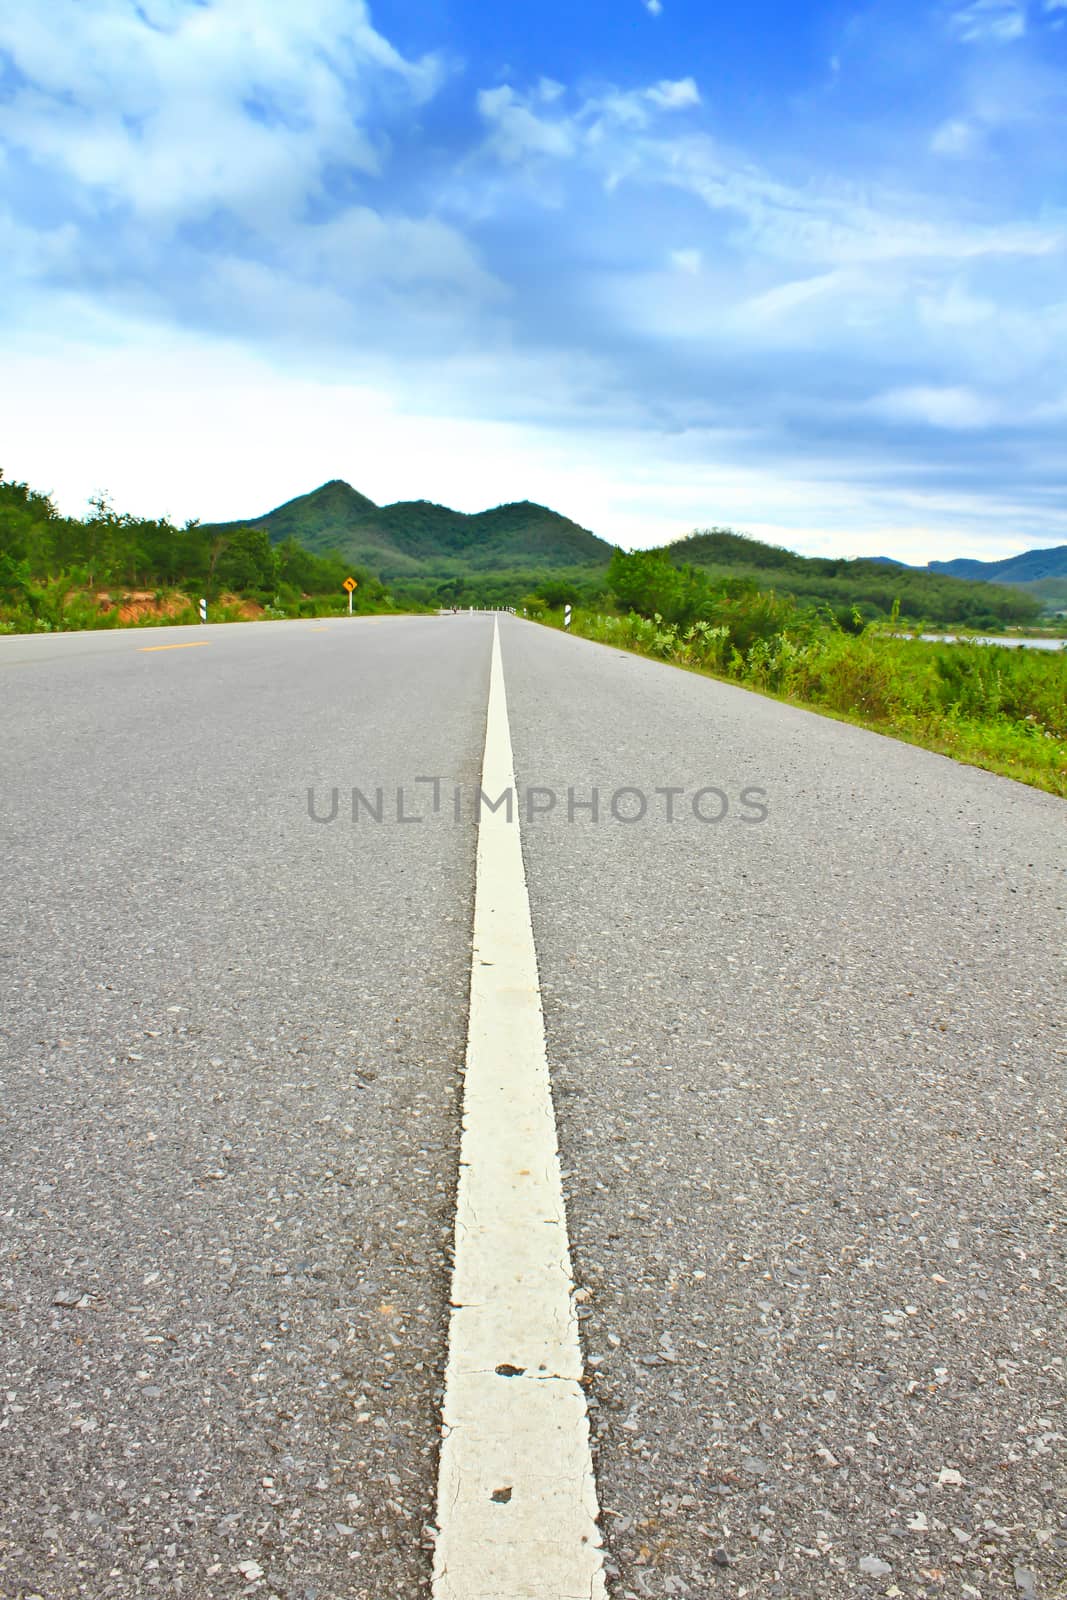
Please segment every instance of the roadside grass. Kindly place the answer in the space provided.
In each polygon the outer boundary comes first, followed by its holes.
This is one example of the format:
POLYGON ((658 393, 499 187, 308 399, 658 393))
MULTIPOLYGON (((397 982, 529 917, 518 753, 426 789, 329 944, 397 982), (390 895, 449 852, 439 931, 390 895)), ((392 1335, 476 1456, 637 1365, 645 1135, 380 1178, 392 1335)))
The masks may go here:
MULTIPOLYGON (((869 629, 849 634, 809 614, 787 631, 771 627, 777 619, 739 616, 734 626, 697 622, 686 628, 634 614, 608 615, 574 610, 571 631, 580 636, 689 669, 904 741, 1067 798, 1067 650, 1055 652, 963 643, 945 644, 889 637, 869 629)), ((561 629, 562 611, 544 612, 538 620, 561 629)))

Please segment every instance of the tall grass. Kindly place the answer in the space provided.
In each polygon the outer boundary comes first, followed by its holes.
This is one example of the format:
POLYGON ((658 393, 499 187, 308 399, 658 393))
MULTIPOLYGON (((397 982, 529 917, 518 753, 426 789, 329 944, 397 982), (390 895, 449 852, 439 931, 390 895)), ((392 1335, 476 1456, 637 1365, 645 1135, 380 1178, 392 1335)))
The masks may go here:
MULTIPOLYGON (((799 614, 783 629, 772 615, 750 616, 741 607, 736 621, 720 625, 698 622, 684 629, 656 617, 573 612, 572 633, 720 677, 772 695, 829 713, 1067 797, 1067 649, 1055 652, 962 643, 948 644, 896 638, 868 629, 852 635, 812 613, 799 614)), ((544 619, 560 627, 562 614, 552 612, 544 619)))

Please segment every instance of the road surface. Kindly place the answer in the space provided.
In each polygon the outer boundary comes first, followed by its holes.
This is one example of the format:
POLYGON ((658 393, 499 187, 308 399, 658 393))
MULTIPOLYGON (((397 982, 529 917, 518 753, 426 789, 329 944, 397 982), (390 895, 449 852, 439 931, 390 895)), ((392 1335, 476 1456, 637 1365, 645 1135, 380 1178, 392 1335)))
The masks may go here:
MULTIPOLYGON (((616 1600, 650 1596, 1057 1596, 1065 1591, 1063 1112, 1064 807, 1062 801, 881 737, 521 621, 501 619, 499 634, 529 911, 541 987, 608 1592, 616 1600)), ((445 1393, 482 768, 494 623, 463 615, 0 638, 0 711, 5 759, 0 928, 3 1191, 0 1282, 0 1594, 13 1600, 143 1596, 377 1600, 431 1594, 441 1410, 445 1393)), ((554 1593, 518 1570, 506 1598, 554 1593)))

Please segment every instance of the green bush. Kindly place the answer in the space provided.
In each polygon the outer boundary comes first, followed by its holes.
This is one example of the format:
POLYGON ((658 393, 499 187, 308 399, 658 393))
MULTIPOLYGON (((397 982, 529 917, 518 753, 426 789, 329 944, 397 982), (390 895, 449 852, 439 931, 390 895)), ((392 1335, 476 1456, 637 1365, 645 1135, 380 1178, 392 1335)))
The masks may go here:
POLYGON ((580 596, 579 590, 576 584, 563 580, 551 580, 543 584, 538 592, 545 606, 550 609, 555 609, 568 604, 574 605, 579 602, 580 596))
MULTIPOLYGON (((656 613, 646 617, 634 611, 621 615, 573 611, 572 632, 588 638, 717 675, 833 713, 1061 794, 1067 794, 1067 650, 1051 652, 966 643, 942 644, 896 637, 867 628, 862 633, 842 632, 833 613, 818 616, 763 593, 736 596, 723 623, 698 620, 683 628, 656 613)), ((560 627, 562 613, 554 612, 544 619, 560 627)))

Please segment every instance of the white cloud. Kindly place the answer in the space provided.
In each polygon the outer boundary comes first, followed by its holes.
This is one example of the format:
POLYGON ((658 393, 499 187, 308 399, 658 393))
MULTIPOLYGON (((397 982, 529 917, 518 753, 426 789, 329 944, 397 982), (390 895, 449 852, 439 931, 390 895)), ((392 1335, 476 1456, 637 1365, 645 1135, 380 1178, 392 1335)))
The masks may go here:
MULTIPOLYGON (((737 218, 745 231, 733 246, 800 266, 811 264, 827 269, 871 263, 932 261, 945 263, 996 257, 1040 258, 1062 252, 1067 246, 1067 228, 1052 216, 1042 221, 956 220, 918 194, 847 183, 831 175, 814 175, 806 184, 784 182, 757 162, 698 131, 678 133, 660 126, 655 115, 699 104, 699 92, 693 80, 685 79, 633 90, 597 92, 569 111, 562 103, 546 108, 509 86, 481 92, 478 104, 492 131, 483 151, 515 166, 557 160, 593 173, 610 194, 626 183, 636 190, 675 189, 696 196, 710 212, 737 218)), ((557 191, 545 203, 561 204, 557 191)))
POLYGON ((661 109, 682 109, 700 104, 700 93, 692 76, 679 80, 662 80, 645 91, 646 98, 661 109))
POLYGON ((974 124, 962 119, 951 119, 941 124, 935 131, 930 142, 930 150, 936 154, 957 157, 964 157, 973 153, 979 143, 979 137, 974 124))
POLYGON ((834 312, 839 312, 847 291, 858 286, 844 273, 833 271, 798 280, 790 280, 745 302, 739 309, 738 314, 749 326, 756 326, 787 318, 799 308, 806 307, 830 297, 835 301, 834 312))
POLYGON ((572 430, 452 415, 434 405, 435 396, 401 398, 395 384, 296 378, 228 344, 126 322, 118 344, 114 328, 98 328, 107 345, 76 340, 17 337, 5 351, 5 385, 0 394, 0 425, 6 474, 54 492, 62 510, 82 515, 89 495, 105 489, 120 508, 144 515, 220 520, 257 514, 338 475, 380 503, 421 496, 471 511, 523 496, 553 506, 611 540, 640 548, 678 537, 693 529, 723 522, 812 554, 892 554, 916 561, 989 549, 992 554, 1067 541, 1067 514, 1059 509, 1026 516, 1007 495, 898 489, 865 480, 870 462, 813 454, 744 466, 730 460, 731 436, 697 429, 666 435, 618 424, 577 434, 572 430), (60 457, 53 448, 57 433, 66 441, 60 457))
POLYGON ((652 120, 649 107, 658 112, 670 112, 684 110, 701 104, 700 94, 694 78, 688 77, 680 80, 663 79, 644 88, 624 91, 615 89, 589 97, 576 114, 576 120, 587 127, 600 139, 609 128, 635 131, 648 127, 652 120))
POLYGON ((507 288, 487 272, 464 237, 439 219, 386 218, 368 208, 353 207, 326 222, 295 229, 269 262, 235 254, 217 256, 200 286, 198 304, 203 320, 234 335, 289 351, 289 358, 297 367, 335 359, 349 365, 357 351, 361 371, 370 372, 389 360, 438 359, 472 338, 483 340, 488 330, 485 312, 507 301, 507 288))
POLYGON ((492 130, 488 146, 502 161, 517 164, 528 157, 568 158, 575 148, 574 134, 567 118, 552 120, 538 116, 523 104, 513 87, 505 85, 494 89, 479 91, 477 98, 477 109, 492 130))
POLYGON ((659 16, 663 10, 661 0, 643 0, 646 10, 653 16, 659 16))
POLYGON ((385 97, 416 105, 435 91, 442 73, 437 61, 408 62, 372 27, 364 0, 308 0, 299 7, 263 7, 254 0, 155 0, 147 12, 129 0, 53 0, 45 10, 0 0, 0 24, 6 49, 24 79, 0 108, 0 136, 35 162, 63 173, 109 204, 129 205, 140 217, 185 221, 208 217, 222 206, 252 226, 271 227, 298 214, 305 201, 320 190, 324 170, 331 162, 365 174, 380 170, 382 148, 373 131, 371 111, 385 97))
POLYGON ((929 291, 920 295, 918 303, 923 320, 931 330, 972 328, 993 323, 1002 312, 993 299, 972 293, 964 280, 950 281, 941 291, 929 291))
MULTIPOLYGON (((260 512, 331 477, 342 476, 379 501, 422 496, 471 510, 522 496, 555 506, 606 537, 637 547, 661 542, 699 526, 725 522, 811 553, 888 553, 915 560, 1067 541, 1067 516, 1058 500, 1029 493, 1025 475, 995 473, 981 489, 964 476, 939 491, 935 474, 918 490, 909 486, 910 451, 889 435, 900 474, 887 473, 882 428, 904 424, 920 439, 930 398, 896 395, 890 418, 873 410, 813 443, 767 432, 777 392, 761 390, 758 419, 727 383, 724 427, 700 426, 691 407, 687 427, 653 428, 625 373, 593 358, 588 349, 504 351, 473 343, 427 369, 384 354, 355 363, 340 329, 336 363, 273 364, 233 341, 171 331, 125 316, 108 320, 90 302, 52 303, 5 344, 5 384, 0 387, 0 466, 56 493, 65 509, 82 512, 87 494, 103 487, 128 510, 214 519, 260 512)), ((984 435, 975 439, 980 381, 969 402, 935 400, 947 449, 988 449, 984 435)), ((1045 401, 1050 427, 1061 421, 1062 365, 1045 401)), ((836 360, 832 344, 825 341, 818 365, 836 360)), ((1059 482, 1059 456, 1047 467, 1050 481, 1059 482)))
POLYGON ((679 80, 662 80, 644 88, 624 91, 610 88, 589 96, 570 112, 561 103, 561 93, 544 94, 544 80, 530 93, 524 95, 508 84, 478 92, 477 108, 492 130, 484 149, 510 165, 547 158, 567 160, 585 150, 617 153, 623 146, 621 142, 648 129, 657 113, 671 113, 700 105, 699 89, 691 77, 679 80))
POLYGON ((961 386, 936 387, 932 386, 914 386, 890 390, 870 401, 869 409, 891 421, 904 424, 919 423, 946 430, 969 430, 989 427, 997 418, 996 408, 971 389, 961 386))
POLYGON ((364 292, 371 283, 386 284, 404 294, 417 285, 452 286, 481 298, 496 299, 504 293, 503 288, 483 267, 470 244, 457 230, 437 218, 386 218, 367 207, 351 207, 325 222, 296 229, 281 249, 281 264, 305 280, 336 286, 342 293, 364 292))
MULTIPOLYGON (((388 120, 415 115, 442 79, 437 60, 407 61, 372 27, 364 0, 308 0, 299 8, 261 6, 256 0, 150 0, 55 0, 46 17, 11 0, 0 0, 0 31, 22 80, 0 106, 0 135, 11 163, 28 161, 52 213, 58 200, 68 220, 34 228, 32 190, 24 184, 20 220, 0 214, 0 296, 42 297, 47 283, 90 281, 104 302, 228 329, 230 336, 325 345, 344 337, 361 350, 380 348, 383 337, 438 347, 468 336, 479 307, 500 303, 504 292, 458 229, 437 218, 380 212, 350 196, 388 157, 388 120), (330 192, 340 176, 344 202, 330 192)), ((546 80, 540 92, 550 102, 559 87, 546 80)))
POLYGON ((1022 37, 1026 33, 1027 21, 1024 0, 971 0, 970 4, 965 5, 952 13, 950 21, 953 30, 964 42, 1010 42, 1022 37))
POLYGON ((0 257, 12 286, 17 281, 32 282, 57 270, 64 271, 70 268, 77 259, 79 237, 77 228, 70 222, 51 227, 34 228, 20 222, 8 211, 0 210, 0 257))
POLYGON ((672 264, 678 271, 691 276, 698 276, 702 268, 703 262, 702 252, 698 249, 687 248, 670 251, 670 260, 672 264))
POLYGON ((215 324, 289 349, 292 358, 304 366, 310 357, 322 361, 332 345, 346 365, 357 350, 362 372, 379 371, 391 361, 439 360, 472 341, 479 344, 491 335, 493 310, 507 304, 508 289, 488 272, 467 240, 454 228, 436 218, 383 217, 368 207, 352 207, 327 221, 294 229, 269 263, 232 255, 219 259, 207 285, 216 307, 215 324))
POLYGON ((735 212, 745 221, 749 248, 797 263, 807 260, 835 265, 929 259, 946 261, 999 256, 1039 257, 1061 252, 1067 243, 1067 229, 1056 223, 954 221, 925 215, 931 208, 918 196, 861 188, 829 178, 798 186, 780 181, 748 161, 731 155, 702 136, 645 146, 640 177, 683 189, 699 196, 712 212, 735 212))
MULTIPOLYGON (((725 364, 746 374, 800 351, 817 353, 820 361, 840 370, 879 351, 889 329, 911 314, 911 289, 887 274, 866 269, 833 271, 784 280, 773 287, 746 294, 746 274, 739 270, 731 282, 731 270, 715 256, 703 257, 699 276, 680 271, 676 251, 671 259, 674 274, 658 270, 632 276, 613 290, 621 318, 656 346, 673 346, 686 352, 686 359, 725 364)), ((769 390, 764 406, 765 419, 795 381, 767 371, 762 383, 769 390)), ((729 385, 717 384, 713 388, 720 393, 729 385)))
MULTIPOLYGON (((1065 228, 1055 212, 1027 202, 1047 168, 1021 161, 1019 190, 964 188, 975 174, 911 156, 925 139, 938 155, 965 154, 969 137, 1008 137, 1027 106, 1026 147, 1046 157, 1058 83, 1046 73, 1039 116, 1030 53, 948 50, 969 81, 937 85, 937 112, 892 121, 911 165, 895 187, 845 144, 847 123, 829 124, 833 147, 821 165, 765 123, 750 150, 732 148, 700 131, 718 118, 690 77, 590 90, 540 78, 528 91, 498 82, 478 95, 477 148, 457 151, 455 106, 427 104, 442 73, 436 61, 407 61, 373 29, 363 0, 309 0, 299 13, 249 0, 53 0, 47 30, 20 0, 0 0, 0 36, 10 37, 20 72, 0 109, 0 158, 14 213, 0 216, 0 307, 8 324, 0 412, 5 468, 45 486, 62 470, 65 496, 107 486, 130 508, 212 516, 247 513, 249 482, 268 505, 341 473, 379 500, 420 493, 467 507, 524 494, 552 503, 609 536, 638 545, 724 519, 825 548, 901 549, 890 528, 964 528, 963 550, 999 518, 1048 544, 1067 534, 1055 445, 1067 358, 1067 305, 1060 304, 1065 228), (185 440, 179 469, 169 437, 185 440)), ((964 32, 1012 8, 955 7, 964 32)))

